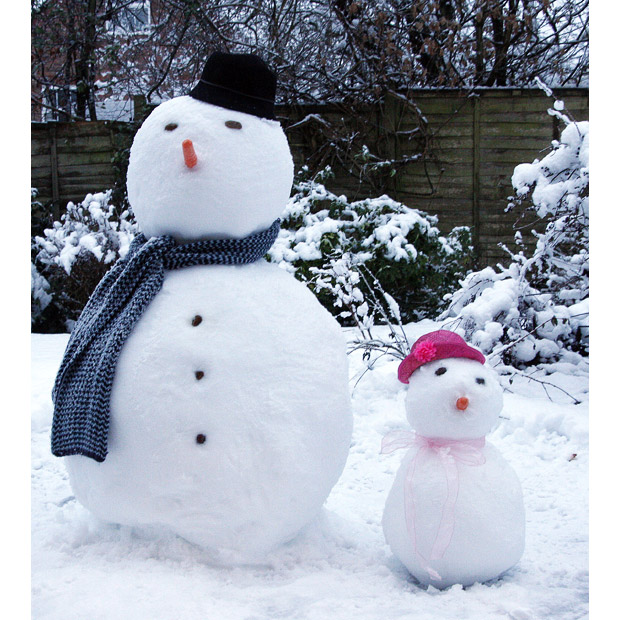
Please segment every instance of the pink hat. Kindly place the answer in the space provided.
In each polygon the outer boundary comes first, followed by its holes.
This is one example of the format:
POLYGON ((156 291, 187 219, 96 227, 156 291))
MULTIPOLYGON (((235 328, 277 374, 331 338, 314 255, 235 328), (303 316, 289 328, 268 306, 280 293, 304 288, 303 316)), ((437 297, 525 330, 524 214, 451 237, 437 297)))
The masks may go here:
POLYGON ((446 330, 438 330, 424 335, 417 340, 412 347, 410 354, 403 360, 398 369, 398 379, 402 382, 408 384, 410 376, 417 368, 426 363, 434 360, 450 358, 465 358, 474 360, 484 364, 486 359, 481 352, 471 347, 456 333, 446 330))

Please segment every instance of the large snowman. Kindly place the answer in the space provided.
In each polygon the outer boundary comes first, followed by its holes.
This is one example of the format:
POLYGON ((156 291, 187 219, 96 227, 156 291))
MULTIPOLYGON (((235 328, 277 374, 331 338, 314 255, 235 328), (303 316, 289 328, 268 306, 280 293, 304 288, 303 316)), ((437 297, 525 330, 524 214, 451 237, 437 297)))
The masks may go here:
POLYGON ((522 491, 516 474, 500 452, 484 438, 497 424, 503 401, 502 390, 494 372, 484 364, 485 357, 456 334, 446 330, 439 330, 422 336, 399 367, 398 378, 408 385, 405 405, 408 419, 415 432, 395 431, 384 438, 382 452, 389 453, 400 448, 408 449, 386 501, 382 523, 386 540, 392 551, 421 584, 444 588, 458 583, 465 586, 499 577, 518 562, 524 550, 525 521, 522 491))
POLYGON ((274 115, 275 76, 256 56, 215 53, 208 60, 201 79, 191 93, 160 104, 144 122, 132 144, 127 178, 128 198, 143 232, 140 250, 132 250, 119 284, 102 283, 87 306, 69 344, 56 382, 52 451, 65 459, 75 497, 90 511, 106 521, 131 525, 162 525, 193 542, 219 552, 225 560, 253 561, 293 537, 316 516, 346 463, 352 429, 345 344, 338 325, 307 288, 283 270, 261 258, 275 238, 292 183, 293 165, 287 141, 274 115), (88 416, 74 404, 82 392, 83 375, 109 386, 109 410, 86 395, 88 416), (111 370, 100 371, 98 358, 86 363, 82 359, 96 346, 104 359, 116 347, 120 351, 111 370), (118 330, 91 338, 103 315, 122 313, 118 330), (139 300, 155 277, 153 264, 162 259, 165 268, 155 295, 146 304, 139 300), (122 292, 134 286, 123 307, 108 312, 106 304, 116 305, 114 287, 122 292), (194 256, 206 246, 208 253, 223 250, 222 265, 194 256), (176 257, 165 263, 168 250, 176 257))

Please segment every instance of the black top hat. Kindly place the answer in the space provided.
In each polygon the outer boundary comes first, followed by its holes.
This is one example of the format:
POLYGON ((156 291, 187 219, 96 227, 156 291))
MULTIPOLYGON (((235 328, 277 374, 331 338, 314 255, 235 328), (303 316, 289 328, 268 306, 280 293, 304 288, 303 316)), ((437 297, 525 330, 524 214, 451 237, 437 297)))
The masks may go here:
POLYGON ((274 105, 277 79, 275 75, 261 58, 253 54, 235 54, 219 52, 215 52, 209 56, 199 81, 190 92, 190 96, 196 99, 222 107, 269 119, 275 120, 274 105))

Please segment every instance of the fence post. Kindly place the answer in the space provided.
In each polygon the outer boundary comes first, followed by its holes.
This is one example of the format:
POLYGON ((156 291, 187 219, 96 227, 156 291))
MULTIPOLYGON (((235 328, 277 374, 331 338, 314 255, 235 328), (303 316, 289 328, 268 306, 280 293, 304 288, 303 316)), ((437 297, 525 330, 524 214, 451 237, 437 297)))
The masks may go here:
MULTIPOLYGON (((378 124, 382 128, 383 134, 383 139, 385 143, 385 157, 390 160, 397 161, 402 157, 400 139, 398 132, 402 113, 402 102, 389 92, 384 99, 383 112, 383 121, 378 124)), ((395 200, 399 200, 400 180, 401 173, 397 172, 394 176, 389 176, 386 182, 386 189, 395 200)))
POLYGON ((472 182, 472 220, 473 230, 472 241, 475 253, 478 258, 480 257, 480 95, 479 93, 475 93, 472 98, 473 100, 473 159, 472 182))
POLYGON ((58 167, 57 144, 57 127, 55 123, 50 123, 50 162, 51 170, 52 192, 52 209, 54 220, 58 220, 60 213, 60 204, 59 182, 58 167))

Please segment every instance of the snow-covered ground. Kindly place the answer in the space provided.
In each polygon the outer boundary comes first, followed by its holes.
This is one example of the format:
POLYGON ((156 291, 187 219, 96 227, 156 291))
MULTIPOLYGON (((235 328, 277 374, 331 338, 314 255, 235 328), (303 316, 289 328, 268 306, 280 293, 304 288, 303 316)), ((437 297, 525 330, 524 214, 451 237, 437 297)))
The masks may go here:
MULTIPOLYGON (((145 528, 137 529, 103 523, 93 517, 74 500, 62 460, 52 456, 48 445, 52 413, 50 391, 68 336, 33 334, 32 339, 32 492, 31 496, 32 564, 32 617, 38 620, 126 619, 241 620, 304 619, 329 620, 456 619, 570 620, 588 617, 588 367, 560 366, 553 374, 538 378, 561 387, 582 402, 576 404, 563 392, 541 383, 516 379, 506 393, 502 424, 489 438, 512 465, 522 481, 527 515, 526 550, 520 563, 500 580, 463 589, 457 585, 445 591, 419 588, 390 552, 383 539, 381 518, 384 502, 403 454, 380 455, 381 437, 390 430, 407 427, 404 410, 405 387, 396 380, 397 362, 383 358, 367 373, 360 353, 351 354, 351 385, 355 424, 353 442, 345 471, 328 499, 324 513, 292 542, 271 554, 261 566, 225 567, 215 565, 209 553, 175 536, 145 528)), ((428 321, 407 327, 410 341, 440 326, 428 321)))

